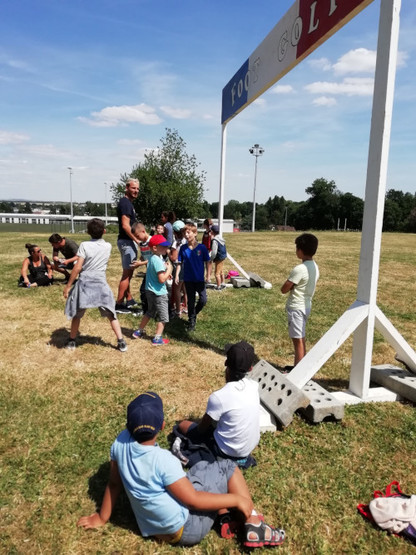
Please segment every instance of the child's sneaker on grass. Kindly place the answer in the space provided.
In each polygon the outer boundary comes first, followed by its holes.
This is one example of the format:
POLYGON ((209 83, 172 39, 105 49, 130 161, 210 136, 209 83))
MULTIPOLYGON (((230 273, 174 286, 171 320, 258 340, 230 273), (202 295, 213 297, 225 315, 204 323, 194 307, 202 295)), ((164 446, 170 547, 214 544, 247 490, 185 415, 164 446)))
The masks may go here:
POLYGON ((127 308, 126 304, 122 303, 116 303, 115 306, 115 311, 116 313, 125 314, 129 314, 131 311, 127 308))
POLYGON ((257 525, 245 522, 245 535, 244 546, 252 548, 267 546, 273 547, 281 545, 285 539, 285 534, 284 530, 278 529, 274 529, 263 521, 262 521, 257 525))
POLYGON ((129 310, 136 309, 140 306, 139 305, 136 300, 132 298, 132 299, 126 301, 126 306, 129 310))
POLYGON ((169 339, 163 338, 160 335, 159 337, 155 336, 152 340, 152 345, 157 346, 166 345, 170 343, 169 339))
POLYGON ((67 350, 75 350, 76 348, 76 341, 72 339, 69 339, 66 344, 65 347, 67 350))
POLYGON ((143 338, 145 335, 145 331, 139 328, 140 329, 135 330, 132 334, 132 338, 135 339, 143 338))
POLYGON ((127 345, 124 339, 122 338, 117 340, 117 349, 121 352, 126 352, 128 349, 127 345))

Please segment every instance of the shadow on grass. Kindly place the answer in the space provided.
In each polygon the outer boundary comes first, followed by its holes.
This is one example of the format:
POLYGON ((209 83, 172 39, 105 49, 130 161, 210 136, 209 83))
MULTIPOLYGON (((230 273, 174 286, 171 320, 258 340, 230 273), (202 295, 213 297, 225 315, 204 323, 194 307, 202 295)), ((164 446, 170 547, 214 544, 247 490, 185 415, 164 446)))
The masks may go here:
MULTIPOLYGON (((69 331, 65 328, 58 328, 52 332, 51 337, 49 344, 59 349, 64 349, 69 338, 69 331)), ((86 344, 100 345, 101 346, 110 347, 117 350, 117 345, 109 343, 105 341, 100 337, 87 335, 82 335, 77 337, 76 343, 78 347, 79 346, 86 344)))
MULTIPOLYGON (((129 530, 138 535, 141 535, 129 501, 123 487, 122 489, 109 521, 114 525, 129 530)), ((88 479, 88 493, 90 497, 94 502, 98 511, 101 506, 104 494, 105 488, 107 484, 110 472, 110 462, 106 462, 101 465, 96 473, 88 479)))

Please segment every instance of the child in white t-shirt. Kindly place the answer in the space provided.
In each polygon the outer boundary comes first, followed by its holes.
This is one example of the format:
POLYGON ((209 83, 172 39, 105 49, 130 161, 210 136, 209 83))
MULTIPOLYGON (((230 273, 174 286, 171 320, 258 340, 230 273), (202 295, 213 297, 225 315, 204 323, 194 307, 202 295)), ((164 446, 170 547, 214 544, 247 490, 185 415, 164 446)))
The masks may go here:
MULTIPOLYGON (((312 298, 315 292, 316 284, 319 277, 319 269, 313 258, 317 250, 318 244, 318 240, 316 236, 308 233, 304 233, 296 238, 295 242, 296 246, 296 254, 298 258, 302 260, 302 263, 293 268, 288 278, 281 288, 283 294, 290 293, 286 305, 286 310, 288 319, 289 335, 292 340, 294 347, 294 366, 306 355, 306 323, 311 311, 312 298)), ((293 367, 287 367, 288 370, 293 367)))
POLYGON ((225 386, 211 394, 208 400, 206 411, 199 424, 188 420, 181 421, 178 427, 178 431, 197 443, 200 439, 210 446, 209 438, 213 436, 214 442, 212 451, 216 457, 233 459, 241 466, 245 466, 251 453, 258 444, 260 437, 260 427, 259 423, 260 411, 260 402, 257 382, 250 379, 247 375, 251 369, 255 356, 253 347, 243 340, 235 344, 226 346, 225 376, 226 382, 225 386))

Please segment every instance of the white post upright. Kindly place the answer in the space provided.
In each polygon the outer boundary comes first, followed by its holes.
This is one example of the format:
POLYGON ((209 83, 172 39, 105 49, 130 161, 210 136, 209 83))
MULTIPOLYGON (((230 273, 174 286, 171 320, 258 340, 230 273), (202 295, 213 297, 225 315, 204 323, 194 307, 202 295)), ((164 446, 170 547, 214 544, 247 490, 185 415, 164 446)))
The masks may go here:
POLYGON ((397 57, 399 30, 399 17, 401 0, 381 0, 377 55, 369 149, 366 187, 357 296, 357 300, 368 304, 368 317, 357 329, 354 334, 349 391, 363 399, 367 398, 370 378, 374 331, 382 231, 387 172, 394 91, 394 86, 397 57))
POLYGON ((223 217, 224 207, 224 195, 225 173, 226 147, 227 123, 224 123, 222 126, 221 157, 220 170, 220 185, 219 196, 218 217, 219 233, 222 234, 223 228, 223 223, 224 215, 223 217))

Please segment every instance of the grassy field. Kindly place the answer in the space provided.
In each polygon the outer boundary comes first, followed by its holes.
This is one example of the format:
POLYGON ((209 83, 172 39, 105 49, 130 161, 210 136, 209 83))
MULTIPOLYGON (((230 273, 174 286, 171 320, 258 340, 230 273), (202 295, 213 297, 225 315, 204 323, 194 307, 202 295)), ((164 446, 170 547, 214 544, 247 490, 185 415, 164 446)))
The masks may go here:
MULTIPOLYGON (((101 530, 86 532, 75 527, 78 517, 92 512, 100 504, 109 469, 109 449, 114 438, 125 425, 125 409, 129 401, 144 390, 153 389, 163 397, 168 432, 179 418, 203 415, 209 393, 222 386, 224 378, 223 344, 244 339, 254 344, 258 357, 280 367, 292 362, 292 348, 287 335, 283 297, 278 290, 296 261, 294 249, 294 233, 243 233, 226 236, 229 252, 247 270, 254 271, 273 284, 273 289, 229 289, 221 293, 208 291, 208 303, 198 320, 197 332, 188 339, 181 321, 167 327, 166 334, 171 340, 169 347, 155 348, 149 342, 128 339, 139 322, 132 315, 119 316, 129 349, 127 353, 118 353, 108 321, 101 319, 96 310, 88 311, 81 324, 81 344, 73 353, 62 349, 69 335, 69 324, 64 315, 63 285, 58 281, 53 287, 26 290, 16 287, 27 241, 36 242, 49 254, 48 234, 1 233, 0 238, 0 292, 1 310, 0 445, 2 462, 0 472, 0 553, 141 553, 173 553, 180 550, 141 538, 125 496, 121 498, 109 524, 101 530)), ((365 554, 414 553, 416 549, 405 541, 376 530, 357 513, 356 504, 369 501, 372 493, 396 478, 407 492, 416 493, 415 453, 416 409, 410 402, 347 406, 343 422, 311 425, 296 415, 292 424, 281 432, 263 434, 255 455, 259 465, 245 473, 257 507, 263 511, 267 520, 286 529, 287 541, 278 551, 293 554, 361 553, 365 554)), ((308 345, 313 345, 355 299, 361 235, 350 233, 318 233, 320 244, 316 258, 321 274, 307 331, 308 345)), ((416 324, 415 297, 416 235, 384 234, 382 246, 378 304, 408 342, 414 347, 416 324)), ((318 373, 315 379, 330 391, 348 387, 351 346, 349 339, 318 373)), ((222 540, 212 531, 199 546, 182 552, 192 554, 240 553, 242 549, 238 542, 222 540)), ((121 273, 115 234, 106 237, 114 246, 107 275, 114 293, 121 273)), ((394 351, 376 334, 372 361, 377 364, 394 363, 394 351)), ((140 280, 134 278, 133 287, 137 298, 140 280)), ((164 432, 159 443, 168 446, 164 432)), ((85 235, 76 235, 75 240, 85 240, 85 235)))

